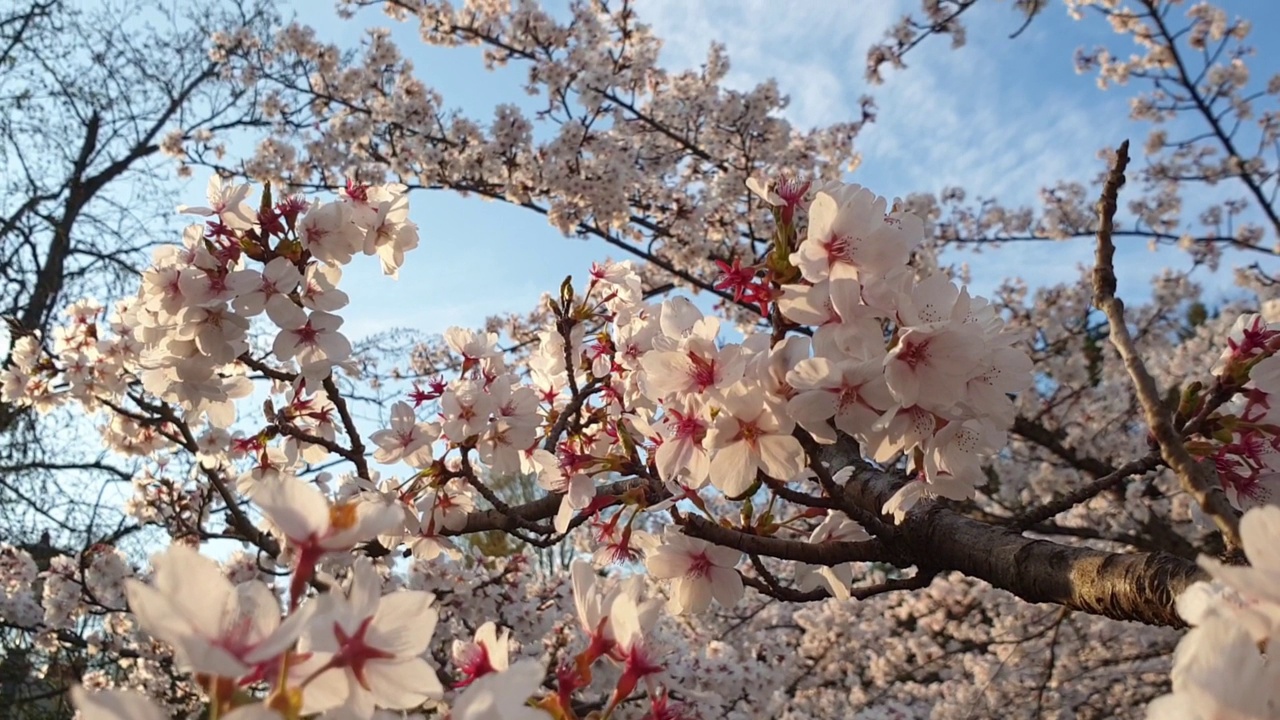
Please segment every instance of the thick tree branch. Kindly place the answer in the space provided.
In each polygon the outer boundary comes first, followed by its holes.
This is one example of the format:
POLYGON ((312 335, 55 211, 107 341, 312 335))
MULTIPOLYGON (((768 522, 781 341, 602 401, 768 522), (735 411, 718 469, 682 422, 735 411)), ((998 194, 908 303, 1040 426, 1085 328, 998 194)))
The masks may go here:
MULTIPOLYGON (((882 560, 903 567, 914 565, 938 572, 955 571, 979 579, 1028 601, 1056 603, 1075 610, 1156 625, 1183 626, 1174 606, 1175 598, 1190 584, 1208 577, 1193 561, 1163 553, 1112 553, 1024 537, 1019 531, 971 519, 938 503, 923 502, 886 539, 864 543, 811 544, 748 535, 692 518, 686 526, 688 534, 749 552, 819 564, 833 564, 853 560, 882 560)), ((869 509, 876 513, 896 490, 898 479, 849 456, 843 443, 824 447, 830 467, 855 467, 841 499, 846 506, 869 509)), ((558 494, 506 509, 471 513, 462 529, 446 534, 461 535, 494 530, 518 531, 522 523, 553 518, 562 500, 558 494)), ((665 488, 655 479, 633 478, 598 487, 597 497, 616 496, 641 488, 653 500, 667 496, 665 488)))
MULTIPOLYGON (((899 565, 920 564, 943 571, 957 571, 1010 592, 1029 602, 1048 602, 1117 619, 1157 625, 1184 626, 1174 607, 1175 598, 1188 586, 1209 576, 1192 561, 1163 553, 1112 553, 1027 538, 1015 531, 977 521, 936 503, 922 503, 910 512, 896 535, 885 543, 893 555, 886 559, 899 565)), ((857 462, 855 472, 845 486, 845 501, 866 508, 881 508, 897 488, 894 477, 857 462)))

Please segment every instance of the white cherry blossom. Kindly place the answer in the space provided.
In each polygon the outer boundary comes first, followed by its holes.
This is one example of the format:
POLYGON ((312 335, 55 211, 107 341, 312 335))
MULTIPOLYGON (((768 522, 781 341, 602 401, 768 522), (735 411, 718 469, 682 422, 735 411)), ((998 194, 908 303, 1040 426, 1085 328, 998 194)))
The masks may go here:
POLYGON ((439 426, 435 424, 418 422, 412 407, 405 402, 397 402, 392 407, 390 417, 390 427, 374 432, 369 438, 378 448, 373 457, 378 463, 391 464, 402 461, 413 467, 423 467, 432 461, 432 444, 439 436, 439 426))
POLYGON ((280 602, 266 586, 256 581, 233 587, 215 562, 182 545, 174 545, 152 559, 155 574, 150 584, 132 580, 126 581, 130 607, 150 633, 174 646, 185 669, 230 678, 241 678, 256 666, 281 654, 298 638, 309 613, 297 611, 282 625, 280 602))
POLYGON ((450 714, 451 720, 547 720, 552 716, 546 711, 528 706, 526 701, 540 689, 545 674, 537 660, 526 659, 513 664, 509 669, 484 676, 468 686, 454 702, 450 714))
POLYGON ((678 613, 701 613, 707 610, 713 597, 722 607, 731 608, 741 600, 744 590, 742 580, 734 568, 743 556, 740 551, 710 544, 704 541, 677 534, 668 534, 658 546, 646 557, 645 567, 654 578, 673 580, 671 596, 671 608, 678 613))
POLYGON ((753 484, 759 471, 777 480, 787 482, 798 476, 805 466, 805 454, 798 441, 791 435, 793 421, 758 394, 748 390, 729 394, 723 401, 723 408, 706 436, 706 444, 711 452, 710 470, 712 483, 729 497, 741 497, 753 484))
POLYGON ((376 706, 392 709, 408 709, 443 695, 443 688, 430 665, 423 658, 436 626, 439 613, 432 607, 435 597, 427 592, 403 590, 384 595, 378 574, 366 559, 356 562, 350 585, 345 594, 328 593, 316 620, 303 636, 300 648, 314 655, 295 672, 308 678, 303 693, 304 712, 319 712, 341 707, 358 717, 371 719, 376 706))

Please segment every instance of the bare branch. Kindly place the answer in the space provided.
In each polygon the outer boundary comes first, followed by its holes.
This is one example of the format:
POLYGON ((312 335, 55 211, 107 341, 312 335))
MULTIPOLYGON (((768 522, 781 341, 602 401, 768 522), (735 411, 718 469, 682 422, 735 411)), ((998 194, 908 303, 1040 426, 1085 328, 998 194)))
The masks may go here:
POLYGON ((1165 461, 1174 471, 1186 491, 1192 495, 1221 531, 1229 551, 1241 548, 1237 513, 1229 504, 1210 464, 1196 461, 1187 450, 1173 423, 1155 382, 1147 370, 1125 323, 1123 302, 1115 296, 1117 284, 1114 268, 1114 246, 1111 235, 1119 190, 1124 181, 1124 172, 1128 162, 1128 140, 1118 147, 1114 168, 1108 176, 1098 208, 1100 219, 1094 277, 1095 305, 1107 315, 1111 341, 1123 360, 1134 385, 1149 425, 1165 461))

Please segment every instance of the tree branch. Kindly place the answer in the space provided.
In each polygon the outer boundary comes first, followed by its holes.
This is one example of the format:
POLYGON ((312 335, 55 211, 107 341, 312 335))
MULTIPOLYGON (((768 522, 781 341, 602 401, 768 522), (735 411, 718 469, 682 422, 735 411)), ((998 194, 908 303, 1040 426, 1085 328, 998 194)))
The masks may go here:
MULTIPOLYGON (((910 512, 894 537, 885 543, 891 552, 887 560, 901 566, 917 564, 944 571, 956 571, 1006 590, 1029 602, 1047 602, 1116 619, 1179 627, 1184 625, 1173 604, 1177 596, 1190 585, 1209 576, 1192 561, 1163 553, 1112 553, 1027 538, 1015 531, 966 517, 935 502, 923 502, 910 512)), ((898 480, 859 461, 845 488, 845 501, 864 507, 882 507, 896 489, 898 480)))
POLYGON ((1107 179, 1098 208, 1100 218, 1093 283, 1095 295, 1094 304, 1106 314, 1112 343, 1122 358, 1134 385, 1152 433, 1159 446, 1162 458, 1174 471, 1184 488, 1214 521, 1223 536, 1228 551, 1238 550, 1241 546, 1238 515, 1228 502, 1215 473, 1206 462, 1198 462, 1190 455, 1173 425, 1155 382, 1147 370, 1125 323, 1123 302, 1116 296, 1117 282, 1113 266, 1115 249, 1111 236, 1119 189, 1124 184, 1124 171, 1128 161, 1128 140, 1118 147, 1116 161, 1107 179))

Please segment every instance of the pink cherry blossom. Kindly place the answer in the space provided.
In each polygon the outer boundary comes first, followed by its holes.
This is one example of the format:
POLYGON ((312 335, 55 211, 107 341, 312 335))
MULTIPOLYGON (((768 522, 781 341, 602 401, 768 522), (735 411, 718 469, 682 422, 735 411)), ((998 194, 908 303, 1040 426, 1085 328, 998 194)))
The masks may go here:
POLYGON ((885 358, 885 380, 895 399, 904 406, 918 405, 929 410, 946 411, 962 398, 966 381, 977 367, 982 355, 982 337, 951 326, 937 328, 912 328, 903 333, 896 345, 885 358))
POLYGON ((1275 544, 1280 537, 1280 506, 1266 505, 1249 510, 1240 521, 1240 530, 1245 552, 1250 562, 1249 566, 1229 565, 1210 557, 1201 556, 1199 563, 1216 579, 1246 597, 1266 602, 1271 610, 1270 616, 1273 622, 1273 631, 1280 630, 1280 558, 1274 551, 1275 544))
POLYGON ((739 346, 716 347, 713 340, 705 337, 692 336, 684 340, 678 350, 654 351, 647 354, 640 360, 653 395, 663 397, 684 393, 699 394, 725 390, 741 378, 745 365, 739 346))
POLYGON ((340 317, 323 311, 308 313, 296 306, 286 309, 282 306, 275 319, 281 328, 272 346, 274 354, 281 360, 297 359, 304 368, 321 363, 332 364, 343 362, 350 356, 352 349, 350 342, 337 330, 344 323, 340 317))
POLYGON ((238 314, 248 317, 260 314, 274 303, 293 303, 288 297, 297 287, 301 279, 301 273, 287 258, 279 257, 270 261, 261 272, 258 286, 251 290, 238 294, 233 302, 233 306, 238 314))
POLYGON ((695 489, 705 484, 709 478, 710 464, 704 442, 711 424, 706 416, 705 406, 695 398, 690 400, 684 411, 669 407, 665 411, 662 426, 663 438, 655 453, 656 464, 660 477, 667 481, 680 479, 690 487, 695 489))
POLYGON ((298 479, 285 477, 263 482, 254 489, 252 499, 283 537, 299 551, 291 591, 295 603, 310 577, 316 562, 325 553, 349 550, 357 544, 403 526, 403 513, 399 508, 387 502, 359 498, 332 503, 316 488, 298 479))
POLYGON ((509 668, 510 633, 509 629, 503 629, 499 634, 496 623, 486 621, 476 632, 472 642, 454 641, 452 653, 454 663, 463 677, 454 687, 464 687, 483 677, 493 673, 501 673, 509 668))
POLYGON ((449 717, 453 720, 549 720, 552 716, 545 711, 528 706, 527 700, 539 690, 545 675, 543 668, 536 660, 526 659, 515 663, 508 669, 486 675, 475 681, 454 701, 449 717))
POLYGON ((232 185, 217 174, 210 176, 207 192, 209 206, 197 206, 179 205, 176 211, 180 213, 207 216, 217 216, 222 224, 237 230, 248 229, 254 225, 256 214, 246 201, 251 189, 249 185, 232 185))
POLYGON ((314 204, 298 223, 297 233, 303 248, 322 262, 330 264, 343 265, 351 262, 353 255, 361 246, 363 234, 353 221, 347 204, 341 203, 314 204))
POLYGON ((233 587, 215 562, 182 545, 172 545, 163 553, 152 557, 155 574, 150 585, 132 579, 125 581, 130 607, 151 634, 173 645, 185 669, 235 679, 247 675, 257 666, 283 653, 299 636, 310 610, 293 613, 282 625, 280 602, 263 583, 253 582, 233 587))
POLYGON ((859 278, 885 278, 895 268, 905 265, 910 253, 923 238, 922 222, 914 215, 886 215, 887 201, 856 184, 818 192, 810 206, 808 232, 798 251, 792 254, 791 262, 800 268, 806 280, 818 282, 834 274, 859 278))
POLYGON ((828 421, 834 419, 834 427, 850 435, 857 436, 868 432, 893 401, 884 378, 882 364, 873 360, 861 362, 847 360, 838 363, 821 356, 800 361, 787 375, 787 379, 797 392, 787 405, 788 414, 820 442, 833 443, 838 438, 828 421))

